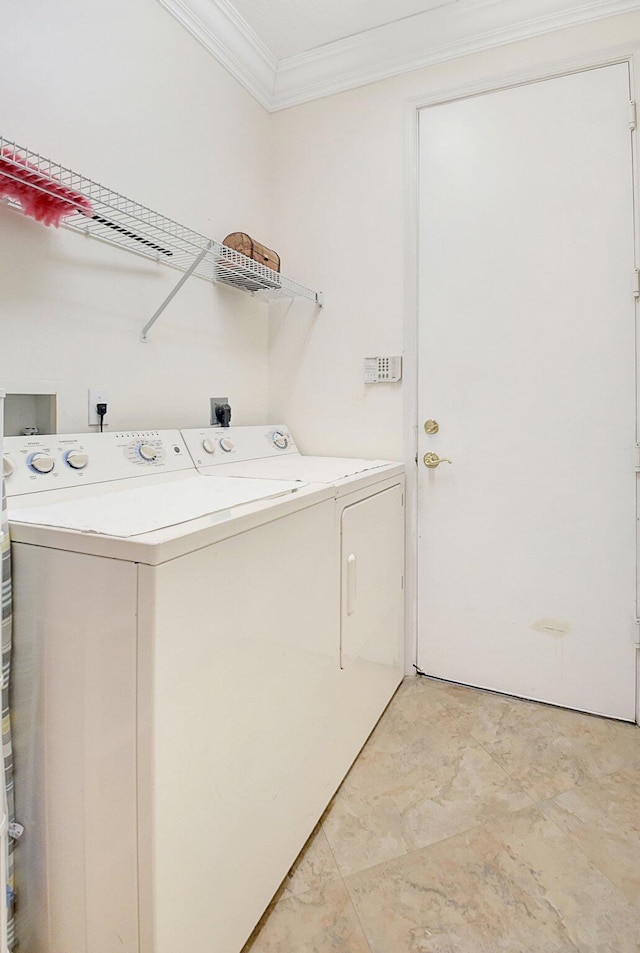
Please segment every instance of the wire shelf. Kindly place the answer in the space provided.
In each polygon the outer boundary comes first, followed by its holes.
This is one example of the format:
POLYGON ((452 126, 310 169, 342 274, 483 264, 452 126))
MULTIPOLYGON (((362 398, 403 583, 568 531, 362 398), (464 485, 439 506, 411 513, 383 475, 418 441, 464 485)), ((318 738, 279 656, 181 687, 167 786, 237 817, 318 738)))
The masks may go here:
MULTIPOLYGON (((212 281, 222 283, 264 299, 304 297, 322 307, 323 295, 229 248, 27 148, 0 136, 0 186, 3 179, 31 189, 55 202, 68 204, 69 211, 64 213, 63 227, 85 234, 181 271, 212 281)), ((19 200, 9 195, 3 200, 11 207, 22 209, 19 200)))

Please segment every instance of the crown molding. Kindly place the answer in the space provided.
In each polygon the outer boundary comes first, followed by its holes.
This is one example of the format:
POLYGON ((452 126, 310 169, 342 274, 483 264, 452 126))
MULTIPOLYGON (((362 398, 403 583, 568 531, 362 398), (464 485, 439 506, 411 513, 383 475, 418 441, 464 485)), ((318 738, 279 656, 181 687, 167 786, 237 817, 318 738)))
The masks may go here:
POLYGON ((271 111, 278 63, 275 57, 252 29, 227 0, 157 0, 160 4, 226 68, 267 110, 271 111))
POLYGON ((621 14, 640 11, 640 0, 592 0, 570 3, 565 0, 461 0, 457 3, 433 9, 279 61, 274 56, 227 0, 157 0, 227 68, 268 111, 272 112, 470 54, 621 14))
POLYGON ((463 0, 460 4, 419 15, 279 62, 274 93, 269 107, 275 111, 471 54, 612 16, 640 10, 638 0, 608 0, 578 4, 562 11, 550 11, 540 16, 540 8, 546 6, 538 0, 507 0, 492 4, 465 4, 463 0), (424 44, 424 36, 431 36, 431 43, 424 44))

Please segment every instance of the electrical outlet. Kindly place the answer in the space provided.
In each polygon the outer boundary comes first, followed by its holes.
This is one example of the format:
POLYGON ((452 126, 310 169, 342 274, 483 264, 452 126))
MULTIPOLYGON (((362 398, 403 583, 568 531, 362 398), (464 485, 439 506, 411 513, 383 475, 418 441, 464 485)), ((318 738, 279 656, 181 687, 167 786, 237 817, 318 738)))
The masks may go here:
POLYGON ((216 407, 221 404, 228 404, 228 397, 210 397, 210 425, 215 426, 219 426, 219 423, 216 417, 216 407))
MULTIPOLYGON (((96 410, 97 403, 105 403, 109 405, 109 393, 107 389, 103 388, 90 388, 88 392, 88 423, 92 426, 99 426, 100 420, 96 410)), ((107 415, 111 412, 109 406, 107 415)), ((105 426, 107 425, 105 416, 105 426)))

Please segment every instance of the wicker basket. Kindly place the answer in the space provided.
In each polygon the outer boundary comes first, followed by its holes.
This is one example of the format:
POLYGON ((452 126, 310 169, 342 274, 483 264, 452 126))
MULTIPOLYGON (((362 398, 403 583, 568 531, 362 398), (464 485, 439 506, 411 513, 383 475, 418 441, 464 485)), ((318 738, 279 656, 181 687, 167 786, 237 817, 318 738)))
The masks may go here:
POLYGON ((224 238, 222 244, 238 252, 272 270, 276 272, 280 272, 280 257, 276 252, 251 238, 248 234, 240 232, 236 232, 228 235, 224 238))
POLYGON ((248 234, 237 232, 229 235, 225 238, 216 261, 216 280, 243 290, 253 292, 276 290, 280 288, 280 258, 275 252, 256 242, 248 234), (244 258, 249 258, 251 262, 246 262, 244 258))

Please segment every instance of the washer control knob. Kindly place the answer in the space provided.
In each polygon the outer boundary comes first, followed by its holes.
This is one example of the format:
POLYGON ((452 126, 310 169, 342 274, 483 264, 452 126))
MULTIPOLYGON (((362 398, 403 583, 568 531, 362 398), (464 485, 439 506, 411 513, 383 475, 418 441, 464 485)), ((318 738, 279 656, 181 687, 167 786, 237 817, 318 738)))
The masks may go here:
POLYGON ((11 460, 5 456, 3 458, 3 476, 7 478, 11 476, 15 469, 15 467, 11 460))
POLYGON ((78 470, 82 469, 86 467, 89 459, 88 454, 82 451, 76 450, 70 450, 65 457, 65 462, 72 468, 78 470))
POLYGON ((152 462, 156 460, 158 456, 158 449, 150 445, 142 443, 144 444, 139 445, 138 451, 142 459, 149 462, 152 462))
POLYGON ((221 450, 227 453, 232 451, 234 448, 234 444, 230 439, 226 438, 222 438, 219 443, 221 450))
POLYGON ((276 431, 272 435, 272 441, 275 447, 279 449, 286 449, 289 445, 289 440, 287 436, 281 432, 276 431))
POLYGON ((33 471, 45 474, 50 472, 54 469, 55 463, 55 459, 50 455, 43 453, 34 453, 28 463, 33 471))
POLYGON ((211 454, 215 453, 216 445, 214 440, 207 438, 202 441, 202 446, 206 453, 211 454))

